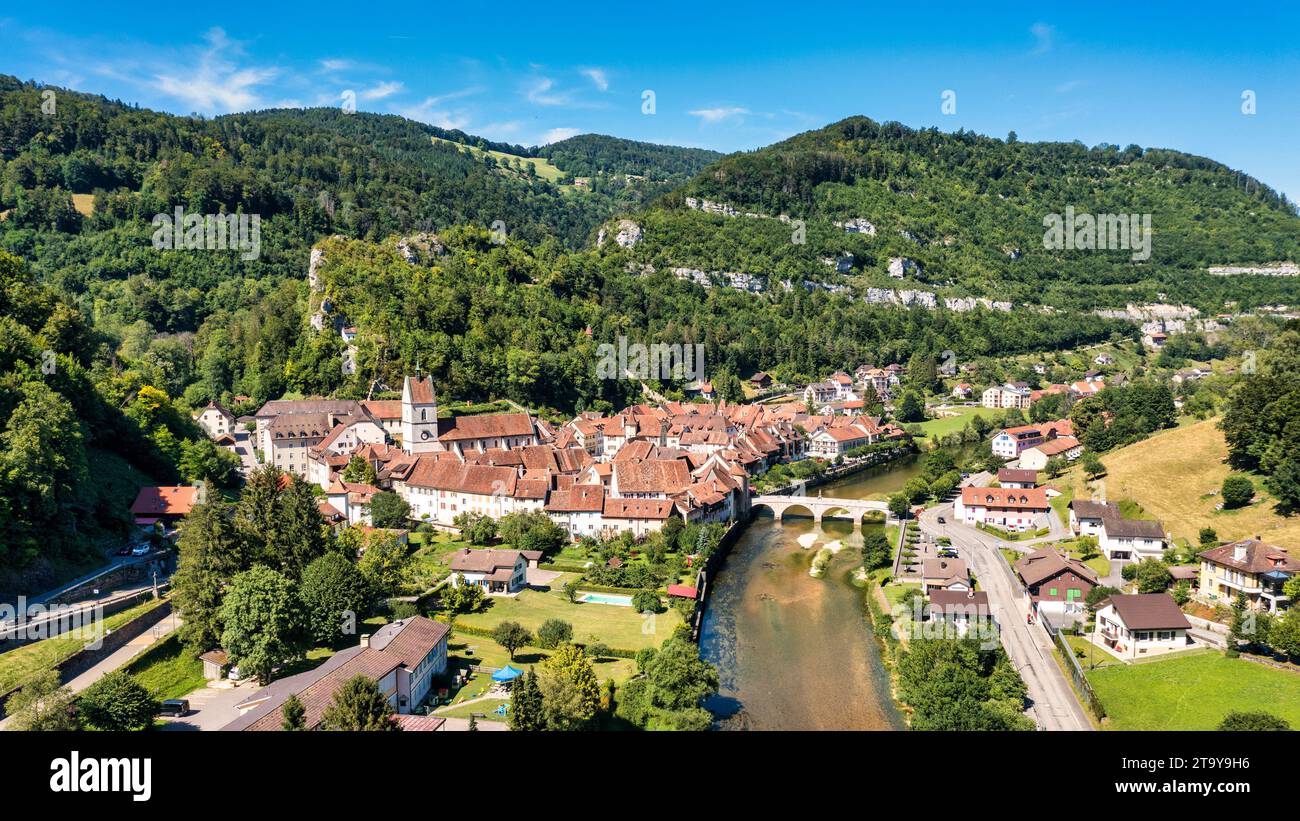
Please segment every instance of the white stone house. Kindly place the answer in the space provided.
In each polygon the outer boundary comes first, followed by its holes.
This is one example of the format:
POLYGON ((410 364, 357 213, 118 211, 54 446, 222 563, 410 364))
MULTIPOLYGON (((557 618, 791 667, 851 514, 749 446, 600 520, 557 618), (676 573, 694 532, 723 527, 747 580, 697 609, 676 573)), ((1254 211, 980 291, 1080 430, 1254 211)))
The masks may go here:
POLYGON ((1150 594, 1116 595, 1107 600, 1097 614, 1092 641, 1104 646, 1119 656, 1130 660, 1186 648, 1192 644, 1189 634, 1191 624, 1170 596, 1164 593, 1150 594))

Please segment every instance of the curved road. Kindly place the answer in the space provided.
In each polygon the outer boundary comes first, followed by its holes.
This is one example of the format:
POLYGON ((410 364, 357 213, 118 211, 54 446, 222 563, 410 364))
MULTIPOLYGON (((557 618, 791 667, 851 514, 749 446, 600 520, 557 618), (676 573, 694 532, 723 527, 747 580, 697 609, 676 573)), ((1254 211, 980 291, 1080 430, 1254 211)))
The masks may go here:
POLYGON ((1030 599, 996 550, 1000 547, 1014 547, 1016 543, 1006 542, 972 527, 953 523, 951 503, 926 510, 920 518, 921 528, 926 533, 950 538, 977 578, 981 589, 988 593, 990 607, 1001 631, 1002 644, 1027 685, 1031 705, 1028 712, 1041 729, 1083 731, 1093 727, 1055 658, 1052 644, 1041 627, 1026 623, 1030 599), (947 521, 943 525, 937 521, 940 516, 947 521))

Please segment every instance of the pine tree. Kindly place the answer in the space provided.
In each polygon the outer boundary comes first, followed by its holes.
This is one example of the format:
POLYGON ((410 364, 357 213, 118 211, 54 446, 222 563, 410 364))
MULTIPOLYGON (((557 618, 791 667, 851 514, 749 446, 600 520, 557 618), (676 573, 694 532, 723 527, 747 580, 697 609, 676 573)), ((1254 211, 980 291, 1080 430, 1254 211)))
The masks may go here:
POLYGON ((401 727, 392 719, 393 710, 375 682, 360 674, 345 682, 336 693, 332 704, 326 708, 322 718, 322 725, 326 730, 345 731, 398 731, 401 727))
POLYGON ((286 731, 302 731, 307 729, 305 722, 305 708, 297 694, 290 694, 289 698, 285 701, 281 708, 282 718, 282 729, 286 731))
POLYGON ((218 500, 194 506, 183 524, 178 541, 179 565, 171 581, 176 609, 184 620, 179 632, 183 641, 190 650, 197 653, 219 646, 221 634, 219 613, 223 598, 224 581, 247 568, 249 564, 244 542, 236 530, 232 519, 230 506, 218 500))
POLYGON ((531 668, 525 676, 517 680, 512 698, 508 718, 509 728, 514 731, 539 731, 545 729, 545 718, 543 714, 542 696, 535 673, 531 668))

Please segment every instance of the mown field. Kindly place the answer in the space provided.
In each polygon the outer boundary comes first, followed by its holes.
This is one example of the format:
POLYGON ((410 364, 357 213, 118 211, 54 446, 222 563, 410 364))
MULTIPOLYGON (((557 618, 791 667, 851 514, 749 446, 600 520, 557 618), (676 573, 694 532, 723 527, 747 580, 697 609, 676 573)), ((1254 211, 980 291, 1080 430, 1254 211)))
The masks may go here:
POLYGON ((457 624, 490 630, 503 621, 515 621, 534 633, 548 619, 555 618, 572 624, 574 641, 580 643, 600 641, 612 648, 635 650, 647 647, 656 647, 673 634, 674 629, 683 619, 672 607, 654 616, 652 622, 630 607, 593 603, 571 603, 562 589, 564 584, 578 574, 564 573, 552 583, 549 591, 526 589, 513 597, 489 596, 485 609, 481 612, 457 616, 457 624))
POLYGON ((1214 730, 1229 711, 1265 711, 1286 719, 1293 728, 1300 728, 1300 674, 1276 669, 1241 659, 1229 659, 1220 652, 1208 650, 1202 653, 1130 665, 1112 665, 1086 673, 1108 714, 1107 730, 1214 730))
MULTIPOLYGON (((1300 544, 1300 517, 1282 517, 1274 512, 1272 502, 1258 477, 1251 477, 1262 500, 1243 509, 1216 512, 1215 507, 1220 500, 1217 492, 1231 471, 1226 463, 1227 447, 1214 418, 1158 433, 1148 439, 1102 456, 1107 473, 1103 478, 1106 499, 1128 498, 1142 506, 1146 518, 1159 519, 1170 532, 1196 545, 1201 527, 1213 527, 1221 540, 1233 540, 1258 535, 1264 540, 1287 546, 1300 544)), ((1076 470, 1070 473, 1074 480, 1076 498, 1090 498, 1093 494, 1082 490, 1082 475, 1076 470)))

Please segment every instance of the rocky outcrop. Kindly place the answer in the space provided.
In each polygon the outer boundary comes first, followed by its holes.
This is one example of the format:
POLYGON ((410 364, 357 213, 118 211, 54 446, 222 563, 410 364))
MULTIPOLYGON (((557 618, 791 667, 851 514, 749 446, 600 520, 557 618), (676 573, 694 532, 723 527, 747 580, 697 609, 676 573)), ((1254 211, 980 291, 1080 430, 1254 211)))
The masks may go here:
POLYGON ((1224 276, 1249 275, 1274 276, 1300 276, 1300 265, 1293 262, 1278 262, 1263 265, 1249 266, 1214 266, 1207 268, 1209 274, 1224 276))
POLYGON ((438 236, 427 232, 421 232, 410 236, 401 238, 396 242, 396 249, 405 261, 411 264, 422 265, 428 264, 435 258, 444 254, 447 250, 438 236))
MULTIPOLYGON (((643 229, 635 222, 628 219, 622 219, 617 223, 616 232, 613 237, 615 243, 623 248, 631 249, 639 243, 643 236, 643 229)), ((596 243, 598 247, 602 247, 609 236, 606 228, 602 227, 599 232, 596 243)))
POLYGON ((856 233, 874 236, 877 232, 876 226, 868 220, 864 218, 855 218, 840 222, 835 222, 834 225, 848 233, 856 233))
POLYGON ((898 257, 896 258, 891 258, 888 263, 888 272, 890 277, 901 279, 907 276, 915 276, 919 274, 922 269, 921 265, 914 260, 904 257, 898 257))

